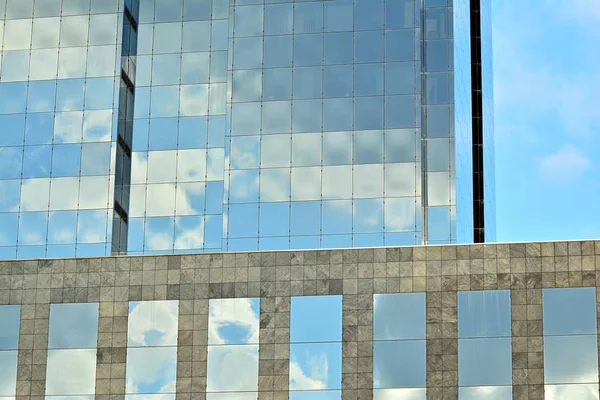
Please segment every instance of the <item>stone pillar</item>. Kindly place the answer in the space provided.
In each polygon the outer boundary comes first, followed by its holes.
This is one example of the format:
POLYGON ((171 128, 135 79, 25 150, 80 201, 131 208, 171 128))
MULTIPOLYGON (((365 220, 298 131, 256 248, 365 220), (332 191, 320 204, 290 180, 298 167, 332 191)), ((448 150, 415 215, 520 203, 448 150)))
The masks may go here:
MULTIPOLYGON (((512 346, 512 362, 513 400, 544 400, 544 365, 543 342, 542 307, 542 289, 517 289, 513 288, 511 292, 512 346)), ((521 286, 520 281, 513 276, 513 286, 521 286)))
POLYGON ((342 353, 342 400, 367 400, 373 398, 373 333, 372 329, 373 311, 373 294, 345 294, 343 298, 342 353))
POLYGON ((424 263, 426 280, 426 336, 427 399, 458 399, 458 335, 457 312, 457 289, 456 264, 457 252, 434 246, 420 249, 414 248, 414 275, 420 274, 424 263))
POLYGON ((260 346, 258 375, 259 373, 259 400, 287 400, 289 387, 290 341, 290 297, 262 297, 260 301, 260 323, 259 338, 260 346))
POLYGON ((179 305, 178 338, 177 361, 177 400, 206 399, 207 365, 208 325, 209 303, 208 299, 198 299, 196 300, 180 300, 179 305))
POLYGON ((79 267, 75 279, 80 287, 76 289, 76 300, 81 301, 86 293, 90 302, 99 302, 98 344, 97 353, 96 388, 96 399, 101 400, 124 399, 125 389, 129 300, 129 287, 130 259, 124 258, 106 258, 100 262, 91 261, 88 265, 89 271, 85 270, 86 264, 85 260, 78 260, 79 267), (90 276, 95 287, 90 291, 86 290, 85 283, 89 283, 90 276))

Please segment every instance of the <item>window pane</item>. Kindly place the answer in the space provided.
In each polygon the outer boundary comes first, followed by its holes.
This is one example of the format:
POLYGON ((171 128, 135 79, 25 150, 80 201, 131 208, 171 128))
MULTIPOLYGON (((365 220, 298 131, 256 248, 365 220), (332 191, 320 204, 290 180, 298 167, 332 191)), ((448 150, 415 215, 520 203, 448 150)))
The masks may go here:
POLYGON ((425 293, 412 293, 410 294, 378 294, 374 295, 374 340, 425 339, 425 293))
MULTIPOLYGON (((98 325, 99 309, 98 303, 82 303, 78 304, 50 304, 49 340, 48 344, 50 349, 70 349, 95 348, 97 345, 98 325)), ((58 358, 62 354, 67 353, 56 353, 58 358)))
POLYGON ((459 358, 459 386, 509 385, 512 381, 511 338, 487 338, 485 339, 459 339, 458 360, 459 358))
POLYGON ((575 335, 571 336, 544 336, 544 369, 545 383, 594 383, 598 382, 598 360, 597 353, 598 351, 596 335, 575 335))
POLYGON ((292 343, 304 342, 334 342, 341 341, 342 327, 342 296, 305 296, 303 297, 292 297, 291 304, 290 339, 292 343))
POLYGON ((144 301, 142 302, 131 302, 129 308, 128 347, 173 346, 177 345, 178 309, 178 301, 144 301))
POLYGON ((458 326, 460 338, 490 337, 511 336, 510 297, 510 292, 507 290, 491 290, 487 291, 480 291, 458 292, 458 326))
POLYGON ((404 340, 406 341, 374 342, 374 369, 373 376, 375 388, 385 388, 404 387, 408 388, 421 387, 425 387, 426 377, 426 368, 425 363, 426 357, 424 340, 404 340))
POLYGON ((596 334, 596 293, 595 288, 577 288, 543 289, 543 313, 544 335, 594 334, 596 334), (577 309, 577 313, 572 311, 577 309))

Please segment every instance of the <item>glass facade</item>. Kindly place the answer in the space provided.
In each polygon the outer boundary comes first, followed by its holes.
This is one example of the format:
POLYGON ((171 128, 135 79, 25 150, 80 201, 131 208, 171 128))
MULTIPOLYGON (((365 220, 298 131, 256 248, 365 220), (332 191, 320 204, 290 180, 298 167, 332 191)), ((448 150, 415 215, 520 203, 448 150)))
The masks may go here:
MULTIPOLYGON (((471 57, 468 0, 337 0, 331 1, 191 0, 0 0, 0 41, 1 47, 0 105, 0 259, 309 248, 335 248, 473 242, 473 179, 470 119, 471 57)), ((484 82, 485 144, 486 198, 493 209, 493 151, 490 30, 489 12, 481 12, 484 82)), ((486 213, 486 226, 493 230, 493 212, 486 213)))

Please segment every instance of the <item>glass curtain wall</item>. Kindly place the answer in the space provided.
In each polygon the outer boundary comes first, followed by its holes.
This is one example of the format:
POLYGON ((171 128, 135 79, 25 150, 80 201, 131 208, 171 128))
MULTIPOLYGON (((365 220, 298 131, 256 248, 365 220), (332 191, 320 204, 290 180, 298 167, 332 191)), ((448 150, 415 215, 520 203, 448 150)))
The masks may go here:
POLYGON ((235 1, 230 11, 230 96, 228 102, 231 118, 226 145, 225 250, 347 247, 421 244, 421 218, 420 75, 420 10, 415 1, 349 0, 297 2, 235 1))
POLYGON ((229 3, 221 0, 140 0, 136 65, 135 97, 131 167, 131 194, 129 213, 128 254, 165 253, 221 249, 223 219, 222 215, 223 201, 224 145, 226 126, 226 107, 229 3))
POLYGON ((116 114, 119 72, 120 37, 122 24, 120 10, 122 6, 120 0, 54 0, 42 1, 24 0, 1 0, 0 42, 2 46, 0 84, 0 224, 0 258, 66 257, 110 254, 114 165, 111 160, 115 150, 116 114))

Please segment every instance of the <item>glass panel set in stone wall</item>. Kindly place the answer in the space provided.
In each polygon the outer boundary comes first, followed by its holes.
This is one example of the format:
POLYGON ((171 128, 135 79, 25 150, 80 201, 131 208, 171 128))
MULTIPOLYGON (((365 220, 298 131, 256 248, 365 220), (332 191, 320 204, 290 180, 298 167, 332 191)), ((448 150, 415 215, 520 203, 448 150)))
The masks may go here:
MULTIPOLYGON (((595 288, 544 289, 544 357, 547 399, 572 398, 595 399, 598 391, 598 374, 595 288)), ((512 399, 511 321, 510 294, 508 290, 458 292, 458 373, 459 397, 464 400, 486 398, 498 400, 512 399)), ((426 293, 394 293, 373 295, 373 395, 376 400, 395 398, 425 399, 426 395, 426 293)), ((289 347, 289 390, 291 400, 319 399, 324 400, 341 399, 342 390, 342 296, 300 296, 291 298, 290 331, 289 343, 277 343, 289 347)), ((194 316, 194 325, 207 332, 206 361, 206 391, 208 400, 244 399, 256 400, 258 396, 260 298, 210 299, 208 316, 194 316)), ((138 301, 129 303, 126 364, 125 398, 129 400, 174 400, 176 391, 179 300, 166 301, 138 301)), ((74 398, 92 400, 95 394, 99 315, 99 303, 50 304, 46 389, 46 399, 51 400, 74 398)), ((15 395, 20 306, 0 306, 0 400, 8 400, 15 395)))
POLYGON ((400 294, 374 294, 373 333, 374 348, 373 353, 373 396, 374 400, 399 399, 412 399, 417 400, 426 398, 426 340, 425 293, 404 293, 400 294))
POLYGON ((326 400, 341 400, 342 356, 342 296, 305 296, 291 298, 290 333, 290 357, 289 380, 290 400, 307 400, 311 399, 326 400))
POLYGON ((512 368, 510 294, 509 290, 494 290, 492 291, 478 291, 458 292, 458 328, 459 398, 466 400, 486 398, 501 400, 506 399, 512 399, 512 368))
POLYGON ((178 315, 179 301, 140 301, 142 302, 130 302, 129 311, 125 396, 126 400, 144 400, 149 399, 174 400, 176 387, 178 315))
POLYGON ((259 342, 260 310, 260 298, 241 298, 239 299, 211 299, 209 303, 208 332, 207 387, 207 400, 257 400, 258 394, 259 342))
POLYGON ((46 376, 46 400, 59 400, 73 397, 82 400, 93 400, 95 394, 99 307, 98 303, 78 303, 76 304, 50 304, 50 311, 48 345, 48 358, 46 376))
POLYGON ((559 289, 543 289, 544 374, 546 399, 554 399, 575 398, 585 400, 598 398, 598 350, 596 306, 596 288, 561 288, 559 289))
POLYGON ((17 369, 17 362, 19 338, 20 320, 20 306, 16 305, 2 305, 0 308, 0 400, 13 400, 16 393, 17 369))

